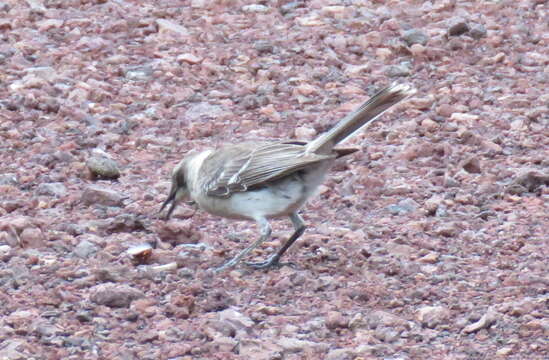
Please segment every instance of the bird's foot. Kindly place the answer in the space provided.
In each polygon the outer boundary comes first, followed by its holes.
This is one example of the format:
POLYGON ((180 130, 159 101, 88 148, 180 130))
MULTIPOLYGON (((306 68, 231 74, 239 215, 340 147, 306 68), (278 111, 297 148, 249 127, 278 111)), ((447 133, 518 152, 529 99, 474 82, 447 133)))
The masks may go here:
POLYGON ((245 264, 250 267, 254 269, 267 269, 275 267, 279 267, 290 263, 280 263, 279 261, 280 257, 276 254, 268 258, 267 260, 259 262, 246 262, 245 264))
MULTIPOLYGON (((292 266, 293 264, 288 262, 282 263, 279 261, 280 257, 275 254, 271 256, 266 260, 259 262, 245 262, 245 265, 257 270, 264 269, 268 269, 272 268, 279 267, 286 265, 292 266)), ((235 266, 240 261, 233 259, 223 265, 219 267, 214 269, 214 273, 219 273, 224 271, 230 268, 235 266)))

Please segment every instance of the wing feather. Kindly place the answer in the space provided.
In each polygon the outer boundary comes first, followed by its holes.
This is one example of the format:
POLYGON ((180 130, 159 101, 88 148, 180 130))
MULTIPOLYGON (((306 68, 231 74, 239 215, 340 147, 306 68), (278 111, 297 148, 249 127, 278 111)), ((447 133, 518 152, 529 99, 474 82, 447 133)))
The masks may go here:
POLYGON ((294 142, 290 143, 274 143, 244 144, 230 146, 216 151, 211 158, 206 160, 206 166, 217 167, 217 169, 205 169, 204 173, 214 174, 203 184, 208 195, 224 197, 228 196, 235 192, 241 192, 258 185, 279 179, 316 163, 335 158, 336 154, 324 155, 306 153, 303 144, 294 142), (219 163, 225 161, 220 167, 219 163))

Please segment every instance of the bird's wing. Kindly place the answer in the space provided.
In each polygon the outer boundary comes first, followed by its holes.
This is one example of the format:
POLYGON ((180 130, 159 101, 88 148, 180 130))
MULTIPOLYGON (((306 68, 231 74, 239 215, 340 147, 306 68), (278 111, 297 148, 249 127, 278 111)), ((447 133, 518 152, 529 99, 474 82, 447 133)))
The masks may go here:
POLYGON ((269 143, 248 145, 244 144, 231 146, 217 150, 210 158, 205 160, 205 170, 203 174, 211 174, 209 179, 203 184, 208 196, 226 197, 236 192, 241 192, 268 182, 273 181, 302 169, 312 164, 335 158, 336 154, 324 155, 306 153, 302 142, 285 142, 269 143))

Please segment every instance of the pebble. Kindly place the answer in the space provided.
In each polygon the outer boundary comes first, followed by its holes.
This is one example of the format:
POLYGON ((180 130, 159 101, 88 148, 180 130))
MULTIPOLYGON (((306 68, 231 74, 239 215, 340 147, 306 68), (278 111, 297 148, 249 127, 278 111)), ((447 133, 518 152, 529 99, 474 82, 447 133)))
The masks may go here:
POLYGON ((95 153, 87 160, 86 165, 92 176, 92 178, 113 179, 120 177, 120 170, 117 163, 112 159, 108 155, 104 154, 95 153))
POLYGON ((258 4, 252 4, 250 5, 246 5, 242 7, 242 9, 244 12, 253 13, 266 13, 270 11, 270 8, 264 5, 258 4))
POLYGON ((156 22, 160 33, 172 32, 180 36, 187 36, 189 33, 187 29, 183 26, 172 21, 164 19, 157 19, 156 22))
POLYGON ((112 65, 117 65, 124 64, 128 63, 129 59, 127 56, 121 54, 117 54, 108 57, 104 60, 105 62, 106 63, 112 65))
MULTIPOLYGON (((393 54, 391 50, 387 48, 377 48, 375 54, 376 52, 376 56, 382 60, 385 60, 392 56, 392 54, 393 54)), ((369 69, 367 68, 369 67, 365 65, 363 66, 359 66, 354 68, 354 71, 350 72, 353 73, 358 74, 360 71, 369 69)))
POLYGON ((87 258, 95 254, 99 249, 97 245, 87 240, 83 240, 78 243, 78 245, 74 248, 73 252, 78 256, 82 258, 87 258))
POLYGON ((410 51, 413 56, 417 57, 425 53, 426 49, 426 47, 420 44, 414 44, 410 47, 410 51))
POLYGON ((424 46, 426 45, 429 39, 429 37, 424 31, 417 29, 411 29, 403 32, 401 38, 405 41, 408 46, 411 46, 415 44, 420 44, 418 45, 424 46))
POLYGON ((151 245, 148 243, 144 243, 142 244, 136 245, 129 248, 126 252, 132 259, 133 260, 139 264, 142 264, 147 262, 150 258, 152 254, 153 249, 151 245))
POLYGON ((278 345, 282 347, 284 351, 292 353, 301 352, 307 349, 314 349, 317 351, 327 350, 330 346, 328 344, 320 343, 316 343, 312 341, 302 340, 297 338, 281 337, 277 342, 278 345))
POLYGON ((16 174, 14 173, 3 173, 5 174, 0 174, 0 185, 17 185, 18 183, 18 179, 16 174))
POLYGON ((452 222, 451 223, 447 223, 442 225, 435 230, 435 234, 446 237, 454 237, 456 236, 458 232, 458 228, 456 224, 452 222))
POLYGON ((509 346, 508 346, 500 348, 496 351, 495 355, 500 357, 504 357, 505 358, 513 352, 513 347, 509 346))
POLYGON ((295 89, 298 93, 305 96, 309 96, 318 92, 317 88, 309 84, 299 84, 295 89))
POLYGON ((440 127, 440 125, 436 122, 429 118, 428 118, 421 120, 421 127, 428 131, 432 132, 439 129, 440 127))
POLYGON ((169 272, 174 271, 178 269, 178 265, 176 262, 172 262, 171 263, 160 265, 150 267, 152 268, 150 269, 154 272, 160 273, 158 272, 169 272))
POLYGON ((187 121, 195 122, 207 118, 217 118, 225 114, 225 111, 222 106, 218 105, 213 105, 207 102, 199 102, 201 103, 194 104, 189 107, 185 113, 185 117, 187 121))
POLYGON ((246 329, 251 328, 254 324, 253 320, 246 315, 239 311, 233 307, 223 310, 218 313, 218 317, 220 321, 226 321, 232 324, 237 329, 246 329))
POLYGON ((292 12, 296 9, 304 6, 303 2, 301 1, 291 1, 280 6, 280 11, 282 15, 285 15, 292 12))
POLYGON ((387 68, 386 72, 387 76, 392 77, 406 77, 411 75, 411 70, 409 66, 407 65, 401 64, 399 65, 392 65, 387 68))
POLYGON ((179 63, 186 62, 184 63, 193 64, 197 64, 201 62, 202 62, 203 58, 195 55, 191 53, 185 53, 180 55, 176 58, 179 63))
POLYGON ((403 215, 409 213, 414 212, 419 208, 419 204, 414 200, 410 198, 408 198, 398 202, 397 204, 393 204, 391 205, 387 208, 390 213, 394 215, 403 215))
POLYGON ((333 5, 331 6, 323 6, 321 10, 324 15, 328 15, 336 17, 341 16, 344 12, 346 8, 345 6, 333 5))
POLYGON ((469 31, 469 27, 467 22, 465 19, 458 17, 454 18, 453 18, 449 20, 448 34, 450 36, 458 36, 463 34, 469 31))
POLYGON ((96 185, 88 185, 85 189, 82 195, 82 199, 83 203, 89 205, 93 205, 98 204, 108 206, 117 206, 119 207, 123 205, 123 201, 126 197, 118 192, 102 186, 96 185))
POLYGON ((314 27, 324 25, 324 21, 320 19, 318 15, 316 14, 312 14, 312 15, 301 17, 296 18, 297 24, 298 22, 301 26, 314 27))
POLYGON ((329 351, 326 355, 325 360, 348 360, 361 359, 357 357, 357 352, 353 349, 347 349, 343 348, 345 349, 334 349, 329 351))
POLYGON ((135 67, 130 67, 125 70, 125 76, 128 80, 139 81, 147 81, 152 77, 153 71, 152 67, 150 66, 133 66, 135 67))
POLYGON ((478 331, 482 329, 487 328, 494 324, 497 320, 497 314, 492 310, 488 310, 478 321, 465 327, 463 330, 466 333, 472 333, 478 331))
POLYGON ((469 124, 472 124, 479 119, 479 116, 477 115, 462 113, 452 113, 450 116, 450 120, 461 122, 469 124))
POLYGON ((337 311, 329 311, 325 318, 325 325, 327 329, 333 330, 339 328, 347 328, 349 323, 349 322, 343 314, 337 311))
POLYGON ((500 153, 504 150, 503 149, 500 145, 495 143, 495 142, 488 140, 482 140, 481 143, 484 149, 489 150, 487 151, 492 151, 499 154, 500 153))
POLYGON ((461 166, 463 169, 469 173, 480 174, 482 171, 481 167, 481 163, 478 157, 476 156, 472 156, 462 162, 461 166))
POLYGON ((19 241, 20 239, 21 246, 31 248, 43 248, 46 244, 44 235, 40 229, 35 227, 30 227, 23 229, 19 236, 19 241))
POLYGON ((316 130, 310 126, 304 125, 305 126, 300 126, 296 128, 295 128, 294 132, 296 140, 297 139, 310 140, 314 139, 317 134, 316 130))
POLYGON ((75 317, 79 322, 84 323, 92 321, 93 317, 91 312, 90 311, 82 310, 77 312, 75 317))
POLYGON ((434 215, 442 202, 442 198, 438 196, 434 196, 429 199, 425 201, 424 206, 425 209, 429 215, 434 215))
POLYGON ((439 258, 439 254, 435 252, 431 252, 426 255, 418 259, 419 262, 431 264, 438 262, 439 258))
POLYGON ((144 297, 144 293, 140 290, 134 288, 128 285, 107 283, 108 284, 101 284, 94 287, 91 290, 90 300, 95 303, 101 305, 105 305, 112 308, 117 308, 128 307, 133 301, 144 297))
POLYGON ((39 184, 36 191, 37 195, 53 196, 57 197, 61 197, 67 194, 67 190, 64 184, 59 182, 54 182, 56 183, 43 183, 39 184))
POLYGON ((487 31, 485 27, 481 24, 472 24, 469 30, 469 35, 475 39, 477 40, 482 38, 487 36, 487 31))
POLYGON ((260 54, 269 53, 273 53, 274 49, 274 47, 270 41, 262 40, 256 40, 258 41, 254 42, 253 46, 260 54))
POLYGON ((412 97, 408 100, 407 101, 412 107, 419 110, 423 110, 430 109, 434 103, 435 99, 434 95, 430 94, 426 96, 416 96, 412 97))
POLYGON ((442 306, 424 306, 418 310, 417 318, 424 327, 430 328, 434 328, 439 325, 447 323, 450 313, 448 309, 442 306))
POLYGON ((9 339, 9 338, 2 342, 2 347, 0 350, 0 358, 8 360, 23 360, 32 358, 32 355, 25 350, 29 347, 28 346, 27 342, 22 340, 16 339, 9 339))

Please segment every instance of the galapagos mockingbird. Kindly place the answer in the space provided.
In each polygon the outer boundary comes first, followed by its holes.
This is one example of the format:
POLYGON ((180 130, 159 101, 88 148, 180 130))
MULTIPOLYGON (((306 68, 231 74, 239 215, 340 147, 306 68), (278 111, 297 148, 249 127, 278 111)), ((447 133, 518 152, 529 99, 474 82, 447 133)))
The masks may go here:
POLYGON ((166 216, 166 221, 180 202, 187 200, 195 203, 202 209, 212 214, 227 218, 253 220, 258 224, 260 231, 259 238, 215 271, 221 271, 236 265, 240 260, 271 236, 271 228, 268 219, 285 216, 289 216, 295 231, 276 253, 264 261, 245 264, 258 269, 267 268, 278 264, 279 260, 286 251, 304 232, 305 224, 298 211, 315 192, 316 188, 322 183, 331 165, 335 159, 353 152, 358 149, 337 149, 336 145, 349 137, 358 130, 371 123, 388 109, 416 91, 410 85, 394 84, 381 90, 329 130, 312 141, 286 140, 271 142, 247 142, 225 146, 188 155, 176 165, 172 173, 172 183, 170 192, 160 211, 171 203, 166 216))

